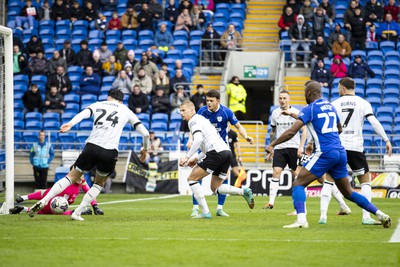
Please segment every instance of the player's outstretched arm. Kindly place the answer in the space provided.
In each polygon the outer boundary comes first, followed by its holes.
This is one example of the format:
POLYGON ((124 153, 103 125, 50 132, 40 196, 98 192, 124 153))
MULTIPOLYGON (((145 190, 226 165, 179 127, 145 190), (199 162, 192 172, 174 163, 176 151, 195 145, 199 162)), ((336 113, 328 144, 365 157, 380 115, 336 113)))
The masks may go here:
POLYGON ((73 126, 73 125, 69 123, 65 123, 67 124, 63 124, 60 128, 60 132, 62 133, 65 133, 69 131, 73 126))
POLYGON ((270 144, 266 149, 267 153, 272 153, 275 146, 287 141, 291 139, 304 125, 303 121, 299 120, 295 120, 297 121, 292 125, 292 127, 287 130, 277 139, 270 144))
POLYGON ((238 123, 234 125, 237 129, 239 133, 245 140, 251 144, 253 144, 253 138, 247 135, 247 133, 245 129, 240 123, 239 121, 238 123))

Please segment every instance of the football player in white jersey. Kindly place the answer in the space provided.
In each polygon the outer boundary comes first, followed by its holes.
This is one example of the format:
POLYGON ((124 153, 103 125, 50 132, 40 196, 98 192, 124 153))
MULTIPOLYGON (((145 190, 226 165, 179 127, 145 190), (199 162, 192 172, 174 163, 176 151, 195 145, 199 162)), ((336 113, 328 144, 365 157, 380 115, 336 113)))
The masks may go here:
MULTIPOLYGON (((306 127, 302 127, 302 136, 298 133, 291 139, 275 147, 274 150, 272 163, 273 173, 269 188, 269 202, 264 207, 264 209, 273 209, 276 196, 277 196, 281 174, 284 168, 288 165, 292 172, 292 177, 296 177, 296 172, 298 159, 303 155, 303 151, 307 136, 307 132, 306 127)), ((290 96, 288 91, 281 91, 279 95, 279 100, 280 108, 275 109, 272 113, 271 118, 271 122, 270 143, 277 139, 280 135, 291 127, 297 119, 298 109, 290 106, 290 96)), ((267 160, 273 155, 269 154, 267 160)))
POLYGON ((209 120, 200 115, 196 114, 194 104, 190 101, 184 101, 180 107, 180 113, 183 120, 188 121, 189 129, 193 139, 191 146, 185 157, 180 159, 180 166, 188 166, 193 168, 188 178, 188 182, 192 190, 194 196, 202 210, 201 214, 193 217, 197 219, 211 219, 211 215, 201 186, 198 182, 209 174, 212 174, 210 189, 216 194, 223 194, 242 195, 252 210, 254 207, 254 199, 250 188, 243 189, 234 187, 222 182, 227 178, 227 172, 229 168, 232 154, 229 147, 226 143, 220 136, 215 127, 211 124, 209 120), (197 153, 200 148, 201 154, 197 153))
POLYGON ((124 126, 129 122, 143 137, 143 148, 140 152, 140 161, 144 162, 149 144, 149 132, 133 112, 126 106, 122 103, 124 96, 123 92, 118 89, 113 89, 109 91, 107 101, 97 102, 92 104, 79 113, 69 122, 61 126, 60 131, 62 133, 68 132, 74 126, 84 119, 92 117, 94 118, 93 128, 91 133, 82 152, 74 164, 72 169, 66 176, 55 183, 47 195, 30 209, 29 216, 33 217, 36 213, 44 207, 50 199, 57 195, 70 185, 77 182, 82 175, 97 165, 95 181, 92 187, 85 195, 81 203, 71 216, 73 220, 84 220, 81 216, 81 212, 89 205, 92 200, 96 198, 101 191, 107 178, 114 170, 118 155, 118 147, 121 134, 124 126))
MULTIPOLYGON (((343 130, 340 136, 341 142, 346 151, 347 155, 348 164, 353 171, 353 175, 357 177, 361 185, 361 194, 371 201, 372 197, 371 180, 368 163, 365 156, 363 144, 364 140, 362 135, 364 120, 366 119, 370 122, 374 130, 386 143, 386 152, 390 157, 392 154, 392 146, 382 126, 373 113, 372 105, 364 99, 354 94, 355 83, 353 79, 349 78, 344 78, 339 81, 338 87, 340 98, 331 103, 336 109, 342 124, 343 130)), ((381 222, 373 220, 367 210, 363 210, 362 225, 368 225, 381 224, 381 222)), ((329 205, 329 200, 321 198, 321 205, 326 205, 326 210, 329 205), (322 203, 324 201, 328 201, 327 203, 322 203)), ((326 214, 321 214, 320 223, 325 219, 326 224, 326 214)), ((323 187, 329 186, 325 182, 323 187)))

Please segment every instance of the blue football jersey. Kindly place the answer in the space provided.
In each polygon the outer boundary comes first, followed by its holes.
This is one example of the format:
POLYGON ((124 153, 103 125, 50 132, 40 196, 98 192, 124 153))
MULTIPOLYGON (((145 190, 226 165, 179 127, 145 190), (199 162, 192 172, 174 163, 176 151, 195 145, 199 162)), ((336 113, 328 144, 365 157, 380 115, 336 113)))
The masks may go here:
POLYGON ((227 107, 220 104, 220 105, 217 111, 213 112, 209 110, 207 106, 203 106, 198 110, 198 114, 203 116, 208 119, 215 128, 216 128, 222 139, 228 143, 228 136, 227 132, 228 126, 228 121, 231 125, 235 125, 239 122, 238 120, 232 111, 228 108, 227 107))
POLYGON ((337 114, 336 110, 333 105, 329 102, 323 99, 319 99, 303 108, 298 117, 307 127, 309 132, 312 136, 314 140, 315 148, 316 152, 327 152, 332 150, 336 150, 343 149, 340 140, 337 125, 339 118, 337 114))

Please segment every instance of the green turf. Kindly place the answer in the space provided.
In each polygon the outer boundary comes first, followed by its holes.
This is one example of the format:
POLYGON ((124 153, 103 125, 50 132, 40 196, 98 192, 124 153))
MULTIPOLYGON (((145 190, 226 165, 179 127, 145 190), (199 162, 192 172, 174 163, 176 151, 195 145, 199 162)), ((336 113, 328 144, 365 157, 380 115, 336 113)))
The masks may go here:
MULTIPOLYGON (((122 195, 114 194, 99 196, 100 205, 106 216, 86 216, 84 222, 72 221, 66 216, 37 216, 30 219, 27 214, 0 216, 0 266, 32 267, 37 266, 223 266, 388 266, 400 266, 400 243, 387 243, 397 226, 400 215, 398 199, 373 199, 377 206, 392 216, 393 228, 385 229, 380 226, 361 226, 361 210, 354 205, 350 204, 353 214, 349 216, 337 216, 338 205, 332 199, 327 225, 318 225, 319 213, 319 198, 312 198, 307 201, 309 229, 282 229, 283 225, 292 223, 295 218, 285 215, 293 210, 290 197, 278 197, 274 210, 262 210, 266 198, 256 197, 256 205, 254 210, 249 210, 243 198, 229 196, 224 210, 230 214, 229 218, 214 217, 210 220, 195 220, 190 218, 191 208, 191 198, 186 196, 134 202, 102 205, 101 202, 156 197, 161 195, 122 195)), ((216 205, 216 197, 206 197, 214 216, 216 205)))

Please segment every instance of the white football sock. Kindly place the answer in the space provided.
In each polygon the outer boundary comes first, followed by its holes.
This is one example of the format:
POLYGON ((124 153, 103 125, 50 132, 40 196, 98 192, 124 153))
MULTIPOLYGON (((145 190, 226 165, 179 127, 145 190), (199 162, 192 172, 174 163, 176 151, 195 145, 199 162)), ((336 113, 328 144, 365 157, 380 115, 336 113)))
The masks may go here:
POLYGON ((218 210, 219 209, 223 209, 223 205, 218 204, 217 209, 218 210))
POLYGON ((300 213, 298 214, 297 215, 297 222, 301 223, 302 224, 306 222, 307 221, 306 217, 306 213, 300 213))
POLYGON ((195 198, 202 210, 203 215, 204 214, 209 213, 209 209, 206 201, 202 187, 199 183, 198 181, 189 181, 189 185, 190 185, 192 191, 195 198))
POLYGON ((193 209, 198 209, 199 207, 199 205, 193 205, 193 209))
POLYGON ((338 203, 340 207, 340 209, 345 210, 350 209, 345 202, 343 196, 340 191, 337 187, 336 184, 333 184, 332 191, 332 195, 338 203))
MULTIPOLYGON (((371 202, 372 198, 372 191, 370 183, 362 183, 361 186, 361 195, 363 195, 365 197, 371 202)), ((362 216, 363 220, 371 218, 369 212, 363 209, 362 210, 362 216)))
POLYGON ((276 198, 279 186, 279 183, 280 179, 278 178, 274 178, 274 176, 271 180, 269 190, 269 202, 267 203, 274 205, 275 199, 276 198))
POLYGON ((333 183, 325 181, 322 188, 321 192, 320 207, 320 218, 327 218, 327 213, 329 205, 332 195, 332 191, 333 183))
POLYGON ((239 195, 243 195, 243 189, 231 186, 227 184, 222 184, 221 186, 216 189, 215 193, 218 194, 225 194, 239 195))
POLYGON ((70 179, 66 176, 55 183, 50 190, 46 196, 42 198, 41 202, 45 205, 47 204, 49 200, 56 196, 60 193, 64 191, 66 188, 72 184, 70 179))
POLYGON ((90 189, 84 196, 78 208, 76 208, 74 212, 78 215, 81 215, 82 211, 88 206, 89 206, 92 201, 99 195, 102 189, 102 187, 101 186, 97 184, 93 184, 93 185, 90 189))

